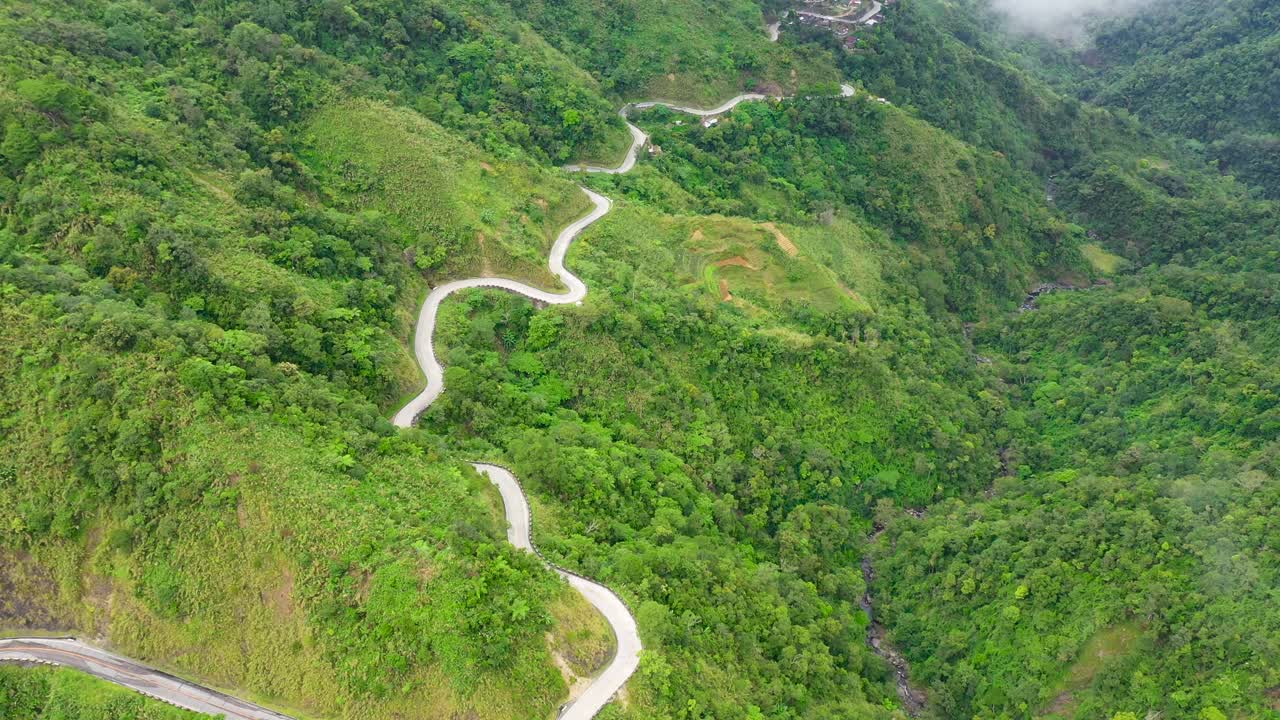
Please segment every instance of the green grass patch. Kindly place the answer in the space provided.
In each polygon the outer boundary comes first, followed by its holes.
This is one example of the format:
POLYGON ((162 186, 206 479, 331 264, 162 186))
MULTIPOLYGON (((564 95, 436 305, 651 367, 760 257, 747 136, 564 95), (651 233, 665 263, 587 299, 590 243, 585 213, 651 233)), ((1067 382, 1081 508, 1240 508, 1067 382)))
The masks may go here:
MULTIPOLYGON (((136 559, 116 553, 95 553, 94 571, 115 576, 112 566, 124 564, 127 578, 111 597, 110 634, 119 648, 135 657, 164 659, 166 665, 255 698, 282 698, 311 715, 326 716, 359 708, 359 715, 384 713, 383 706, 428 709, 435 715, 473 712, 484 718, 519 716, 520 707, 552 707, 564 691, 537 633, 511 641, 511 662, 498 669, 484 670, 474 652, 481 649, 465 629, 474 619, 467 575, 496 562, 496 558, 473 565, 448 538, 448 528, 462 524, 497 540, 500 520, 483 496, 486 485, 450 466, 404 457, 408 464, 371 457, 355 457, 338 443, 314 448, 292 436, 254 426, 195 431, 183 441, 188 453, 188 471, 207 475, 213 489, 187 511, 175 514, 173 533, 162 540, 146 572, 129 571, 136 559), (329 473, 355 463, 363 479, 334 483, 329 473), (251 448, 273 448, 269 454, 251 448)), ((559 584, 542 575, 550 589, 559 584)))
POLYGON ((612 657, 617 649, 613 632, 601 614, 578 593, 567 586, 563 593, 548 606, 554 621, 549 638, 550 649, 558 663, 563 662, 572 674, 580 678, 589 678, 599 672, 612 657))
POLYGON ((1076 693, 1089 687, 1100 670, 1113 659, 1127 654, 1140 642, 1141 629, 1136 623, 1130 622, 1108 627, 1098 631, 1086 641, 1077 658, 1067 669, 1065 676, 1057 688, 1050 693, 1053 698, 1045 711, 1051 717, 1072 717, 1076 708, 1076 693))
POLYGON ((720 293, 718 276, 714 265, 707 264, 703 269, 703 287, 712 297, 719 297, 720 293))
POLYGON ((605 142, 584 148, 570 165, 588 164, 606 167, 618 165, 623 161, 632 141, 629 129, 623 127, 620 131, 609 133, 605 142))
POLYGON ((1105 275, 1112 275, 1128 266, 1128 261, 1124 258, 1109 252, 1096 243, 1086 243, 1081 245, 1081 252, 1095 270, 1105 275))
POLYGON ((727 290, 754 312, 763 313, 789 302, 807 305, 824 312, 840 311, 866 312, 871 309, 856 292, 845 286, 835 272, 810 258, 806 252, 800 251, 793 257, 783 245, 795 247, 791 238, 797 229, 785 226, 777 229, 781 236, 763 225, 739 218, 710 216, 662 218, 654 224, 670 228, 669 232, 684 235, 683 249, 688 253, 687 267, 701 275, 703 287, 716 301, 722 298, 721 279, 727 286, 727 290))
POLYGON ((1076 689, 1087 686, 1091 682, 1103 665, 1113 658, 1127 653, 1140 640, 1141 630, 1136 623, 1126 623, 1105 628, 1097 632, 1085 643, 1076 661, 1068 669, 1064 682, 1067 689, 1076 689))

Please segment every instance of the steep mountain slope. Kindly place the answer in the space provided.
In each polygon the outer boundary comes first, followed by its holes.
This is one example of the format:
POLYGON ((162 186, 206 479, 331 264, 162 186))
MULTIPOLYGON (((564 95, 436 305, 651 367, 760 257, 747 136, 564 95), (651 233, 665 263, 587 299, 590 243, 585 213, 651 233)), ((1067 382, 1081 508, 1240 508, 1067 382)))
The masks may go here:
POLYGON ((597 0, 574 0, 570 3, 532 0, 511 3, 512 12, 575 60, 580 67, 591 69, 611 94, 627 99, 662 99, 716 104, 740 88, 764 81, 785 92, 794 92, 803 84, 834 81, 833 54, 814 47, 792 47, 767 41, 760 4, 746 0, 720 0, 708 3, 682 2, 604 2, 597 0))
MULTIPOLYGON (((1052 78, 967 4, 903 0, 848 54, 823 31, 765 39, 760 8, 746 2, 514 3, 391 0, 155 3, 10 3, 0 23, 0 628, 76 631, 122 651, 309 717, 546 718, 610 655, 607 629, 551 572, 504 542, 497 495, 466 461, 507 463, 523 478, 547 557, 614 586, 633 608, 645 645, 639 671, 601 718, 903 718, 923 696, 925 717, 1265 717, 1279 682, 1274 622, 1276 439, 1277 206, 1210 168, 1195 145, 1054 91, 1052 78), (387 415, 422 384, 408 352, 411 320, 426 289, 459 276, 496 272, 553 288, 542 261, 552 235, 585 207, 578 181, 615 201, 572 247, 567 263, 592 288, 582 304, 544 308, 492 289, 468 291, 443 304, 435 339, 449 388, 411 430, 393 429, 387 415), (625 176, 569 176, 557 167, 586 157, 615 161, 629 136, 616 109, 648 94, 700 102, 754 87, 802 97, 745 104, 705 125, 658 108, 633 115, 655 144, 625 176), (1093 290, 1025 302, 1025 291, 1042 279, 1093 290), (842 71, 871 92, 826 98, 842 71)), ((0 698, 42 681, 25 669, 0 675, 0 698)))
MULTIPOLYGON (((392 431, 379 410, 419 381, 403 348, 420 278, 490 270, 539 280, 548 235, 579 210, 582 195, 547 170, 547 161, 607 152, 626 134, 593 78, 499 10, 487 24, 462 7, 362 3, 345 7, 282 3, 152 7, 139 3, 12 4, 2 20, 7 64, 0 92, 4 378, 3 565, 6 629, 75 630, 97 636, 121 650, 269 702, 324 716, 385 717, 404 711, 541 718, 566 696, 551 651, 585 676, 607 655, 608 641, 581 601, 531 561, 505 548, 490 488, 422 437, 392 431)), ((720 86, 744 79, 730 71, 720 86)))
MULTIPOLYGON (((3 502, 6 587, 25 598, 3 624, 98 634, 122 650, 310 713, 359 717, 412 707, 493 717, 540 716, 558 704, 566 690, 543 633, 555 629, 562 652, 587 656, 600 626, 583 622, 578 598, 531 561, 507 549, 488 484, 390 427, 379 409, 418 381, 406 350, 407 312, 423 285, 401 252, 414 247, 439 261, 459 240, 432 227, 417 233, 399 221, 335 201, 344 194, 299 161, 289 128, 263 129, 243 76, 204 73, 221 52, 244 73, 251 64, 232 47, 243 36, 233 30, 215 51, 193 43, 179 61, 161 41, 138 53, 114 49, 117 25, 137 15, 175 24, 184 18, 126 4, 97 17, 87 10, 16 7, 6 17, 4 230, 0 231, 3 283, 3 502), (563 615, 576 623, 552 626, 553 610, 563 615), (66 41, 41 45, 47 31, 66 41)), ((476 182, 454 183, 436 203, 457 233, 511 220, 514 205, 533 203, 530 179, 520 188, 484 176, 480 165, 502 162, 454 136, 438 159, 466 157, 476 182)), ((258 34, 293 85, 320 87, 350 69, 313 51, 297 52, 286 68, 283 39, 258 34)), ((421 140, 446 147, 428 120, 421 140)), ((517 236, 541 249, 537 226, 517 236)))
MULTIPOLYGON (((1001 714, 1017 717, 1270 717, 1278 681, 1277 631, 1262 609, 1274 594, 1274 506, 1277 398, 1272 356, 1280 281, 1273 263, 1280 241, 1280 208, 1209 169, 1194 145, 1059 97, 1046 86, 1060 75, 1029 82, 1017 67, 1038 67, 997 37, 974 33, 993 22, 952 5, 916 3, 890 19, 869 53, 855 60, 875 73, 872 88, 905 87, 904 79, 934 78, 909 94, 925 116, 1041 170, 1050 195, 1101 243, 1143 270, 1113 278, 1117 286, 1041 298, 1020 316, 989 318, 974 329, 975 353, 998 379, 995 390, 1007 405, 999 438, 1003 471, 985 494, 942 502, 920 519, 885 512, 886 533, 872 552, 885 619, 922 681, 931 687, 934 709, 944 717, 1001 714), (1025 100, 951 114, 971 92, 1025 100), (958 60, 946 66, 927 62, 934 51, 958 60), (932 51, 904 41, 930 38, 932 51), (1047 126, 1036 108, 1055 108, 1047 126)), ((1206 38, 1224 27, 1204 17, 1206 38)))
POLYGON ((1092 72, 1080 95, 1097 103, 1126 108, 1156 127, 1205 142, 1225 170, 1262 189, 1272 198, 1280 197, 1280 120, 1275 109, 1280 106, 1280 4, 1270 0, 1224 3, 1182 0, 1157 4, 1134 18, 1112 22, 1097 31, 1083 60, 1092 72))

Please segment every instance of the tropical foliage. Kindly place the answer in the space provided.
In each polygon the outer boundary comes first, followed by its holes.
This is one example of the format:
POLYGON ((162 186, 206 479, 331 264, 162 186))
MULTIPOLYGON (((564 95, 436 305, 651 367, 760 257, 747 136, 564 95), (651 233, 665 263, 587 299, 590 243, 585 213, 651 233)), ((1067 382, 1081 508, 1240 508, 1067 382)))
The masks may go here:
MULTIPOLYGON (((760 7, 740 0, 600 3, 360 1, 86 2, 9 2, 0 26, 0 628, 90 633, 133 655, 309 716, 547 718, 609 654, 608 630, 557 577, 505 543, 498 496, 467 461, 509 463, 530 491, 538 543, 553 560, 615 586, 634 610, 646 648, 638 674, 603 718, 903 718, 906 712, 890 650, 902 653, 929 717, 1248 718, 1274 716, 1280 664, 1275 615, 1280 389, 1277 373, 1280 219, 1267 152, 1272 7, 1264 2, 1231 5, 1203 30, 1182 21, 1201 4, 1185 0, 1102 26, 1092 42, 1103 62, 1003 32, 976 4, 901 0, 846 53, 826 31, 794 31, 769 44, 760 7), (588 206, 575 180, 612 197, 614 210, 576 241, 567 262, 592 288, 583 305, 540 308, 514 295, 474 290, 444 305, 435 339, 449 388, 412 431, 395 430, 386 418, 422 382, 407 348, 418 303, 429 285, 488 272, 554 287, 543 261, 553 235, 588 206), (744 104, 711 124, 659 108, 634 115, 655 146, 624 176, 571 177, 558 166, 586 157, 617 161, 627 135, 616 108, 644 94, 707 102, 752 87, 801 97, 744 104), (1204 108, 1209 92, 1238 100, 1238 115, 1204 108), (1028 288, 1046 280, 1073 289, 1024 301, 1028 288), (1229 65, 1233 79, 1196 76, 1209 61, 1229 65), (834 97, 841 76, 861 84, 855 97, 834 97)), ((2 669, 0 715, 30 717, 165 716, 168 711, 62 672, 2 669)))

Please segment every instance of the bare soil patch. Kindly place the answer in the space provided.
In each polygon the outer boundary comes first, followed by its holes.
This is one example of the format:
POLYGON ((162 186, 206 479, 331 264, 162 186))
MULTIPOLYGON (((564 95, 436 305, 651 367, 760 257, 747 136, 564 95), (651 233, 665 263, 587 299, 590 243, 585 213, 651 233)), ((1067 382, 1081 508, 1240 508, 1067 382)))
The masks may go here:
POLYGON ((279 618, 288 618, 292 616, 294 609, 292 598, 294 586, 294 573, 287 567, 282 570, 280 577, 280 582, 274 589, 262 594, 262 600, 265 605, 273 610, 279 618))
POLYGON ((753 271, 757 271, 761 269, 753 265, 745 258, 740 256, 733 257, 721 260, 715 263, 716 267, 721 268, 729 266, 743 267, 753 271))
POLYGON ((227 191, 198 174, 192 170, 188 170, 192 180, 222 201, 229 204, 234 203, 234 199, 227 191))
POLYGON ((0 551, 0 627, 37 630, 63 630, 72 626, 74 620, 57 607, 58 590, 55 581, 45 569, 34 562, 24 551, 0 551))
POLYGON ((766 82, 760 84, 756 87, 756 91, 762 94, 773 96, 780 96, 784 94, 782 86, 775 82, 766 82))
POLYGON ((484 276, 490 276, 494 275, 486 249, 486 237, 484 233, 477 231, 476 236, 476 241, 478 246, 481 259, 481 274, 484 276))
POLYGON ((94 631, 98 637, 105 637, 107 633, 114 603, 114 586, 110 578, 100 575, 94 574, 86 578, 83 602, 94 610, 93 617, 94 631))
POLYGON ((353 569, 348 573, 357 583, 355 599, 357 603, 362 605, 368 600, 370 593, 372 581, 372 573, 366 569, 353 569))
POLYGON ((420 561, 417 573, 421 584, 424 585, 429 584, 439 573, 439 568, 434 564, 420 561))
POLYGON ((590 686, 592 678, 588 676, 579 676, 574 672, 565 656, 557 650, 552 634, 547 632, 546 637, 548 648, 553 660, 560 671, 563 679, 568 688, 568 695, 565 701, 567 703, 574 701, 590 686))
POLYGON ((1068 690, 1060 693, 1045 710, 1049 715, 1070 715, 1075 704, 1073 692, 1068 690))

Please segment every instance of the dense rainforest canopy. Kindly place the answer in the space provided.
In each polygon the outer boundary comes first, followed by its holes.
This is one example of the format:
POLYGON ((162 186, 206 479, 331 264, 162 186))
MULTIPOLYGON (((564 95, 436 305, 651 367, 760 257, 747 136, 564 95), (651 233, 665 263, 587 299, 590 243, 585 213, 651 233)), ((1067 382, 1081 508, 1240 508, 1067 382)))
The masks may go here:
MULTIPOLYGON (((1280 710, 1280 199, 1276 2, 1169 0, 1089 26, 1077 47, 1011 33, 983 3, 899 0, 852 44, 788 16, 781 2, 390 0, 81 0, 58 3, 11 1, 0 10, 0 633, 69 632, 303 717, 546 718, 611 655, 610 630, 560 578, 506 543, 499 496, 467 461, 501 461, 525 481, 545 554, 616 589, 634 611, 645 646, 639 671, 601 717, 671 720, 961 718, 1267 718, 1280 710), (443 306, 435 341, 449 388, 410 431, 387 419, 422 383, 408 341, 425 290, 448 279, 495 273, 555 289, 544 259, 557 230, 589 208, 575 181, 613 198, 614 210, 575 241, 567 263, 591 288, 584 304, 542 308, 509 293, 472 290, 443 306), (712 105, 743 89, 796 97, 742 104, 711 125, 660 108, 632 114, 653 145, 625 176, 571 176, 560 167, 577 160, 616 163, 629 140, 618 107, 646 97, 712 105), (1047 281, 1061 289, 1026 301, 1028 290, 1047 281), (859 86, 854 97, 833 97, 839 80, 859 86)), ((176 712, 68 672, 0 667, 0 717, 179 717, 176 712)))

